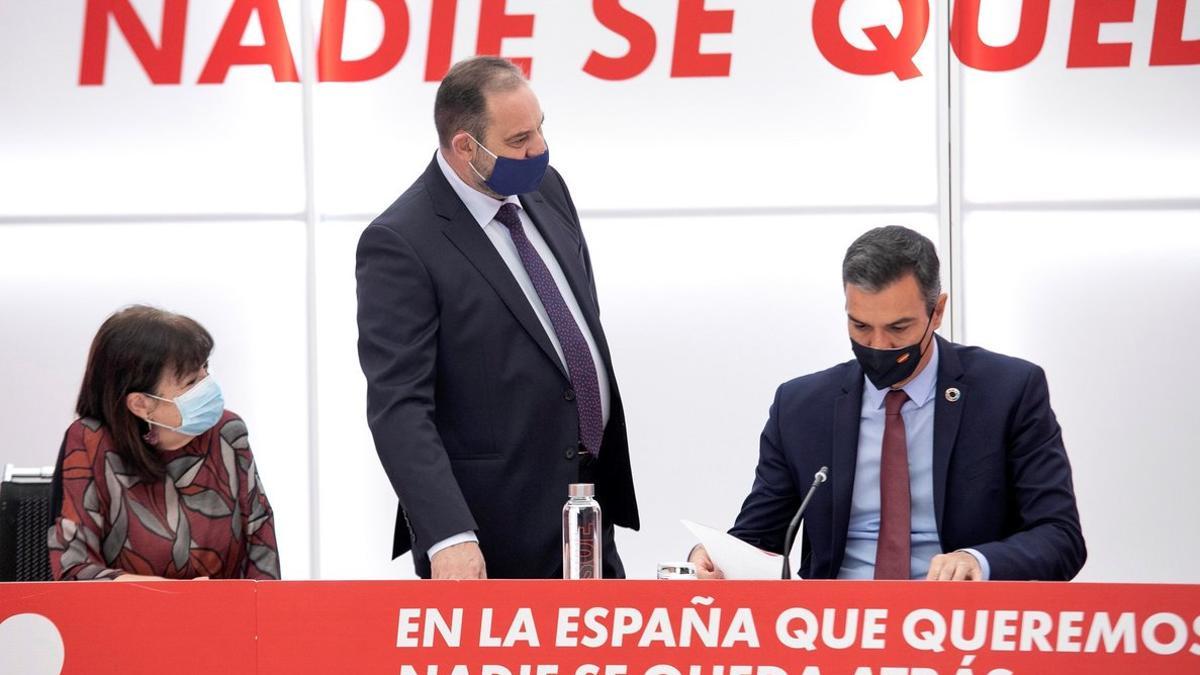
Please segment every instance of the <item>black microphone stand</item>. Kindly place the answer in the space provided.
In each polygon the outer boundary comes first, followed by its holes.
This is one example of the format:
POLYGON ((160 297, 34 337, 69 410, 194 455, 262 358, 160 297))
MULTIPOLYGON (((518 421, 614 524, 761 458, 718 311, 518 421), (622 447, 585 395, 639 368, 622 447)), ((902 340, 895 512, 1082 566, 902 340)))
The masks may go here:
POLYGON ((814 480, 795 515, 791 521, 787 530, 784 543, 781 579, 787 580, 792 578, 790 562, 790 553, 804 513, 817 488, 828 480, 829 468, 823 465, 814 476, 814 480))

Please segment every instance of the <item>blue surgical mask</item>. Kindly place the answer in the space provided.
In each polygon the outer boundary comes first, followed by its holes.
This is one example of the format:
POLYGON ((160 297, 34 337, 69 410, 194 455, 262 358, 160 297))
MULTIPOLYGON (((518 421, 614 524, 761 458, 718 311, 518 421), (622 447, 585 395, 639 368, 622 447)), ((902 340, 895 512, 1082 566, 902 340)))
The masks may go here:
POLYGON ((145 394, 152 398, 173 403, 181 414, 181 425, 173 427, 148 419, 147 422, 189 436, 198 436, 214 427, 220 419, 224 410, 223 396, 219 386, 210 374, 197 383, 187 391, 174 399, 167 399, 151 394, 145 394))
POLYGON ((471 139, 476 142, 477 146, 494 158, 495 162, 491 177, 485 179, 474 166, 470 165, 475 174, 495 193, 506 197, 535 191, 539 188, 549 164, 549 153, 548 148, 542 154, 532 157, 519 159, 497 156, 472 136, 468 134, 471 139))

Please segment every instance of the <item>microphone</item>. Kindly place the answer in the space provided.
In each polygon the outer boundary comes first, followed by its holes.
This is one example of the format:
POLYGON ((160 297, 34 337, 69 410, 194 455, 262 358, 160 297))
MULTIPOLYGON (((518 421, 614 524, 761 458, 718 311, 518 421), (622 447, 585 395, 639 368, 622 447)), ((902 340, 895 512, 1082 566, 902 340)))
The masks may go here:
POLYGON ((781 579, 786 580, 791 579, 790 552, 804 513, 817 488, 828 480, 829 470, 827 466, 823 466, 815 473, 813 482, 795 515, 788 526, 784 543, 781 579))

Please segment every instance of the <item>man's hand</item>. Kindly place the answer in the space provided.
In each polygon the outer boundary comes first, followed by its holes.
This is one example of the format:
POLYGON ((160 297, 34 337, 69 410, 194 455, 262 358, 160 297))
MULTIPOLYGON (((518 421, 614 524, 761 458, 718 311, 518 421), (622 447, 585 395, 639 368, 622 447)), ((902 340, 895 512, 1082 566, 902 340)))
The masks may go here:
POLYGON ((955 581, 968 580, 978 581, 982 579, 982 570, 975 556, 965 551, 957 551, 949 553, 936 555, 932 559, 926 580, 955 581))
POLYGON ((464 542, 438 551, 431 559, 431 575, 433 579, 487 579, 486 568, 484 558, 477 542, 464 542))
POLYGON ((695 565, 698 579, 723 579, 724 575, 722 571, 718 569, 707 553, 704 547, 699 545, 694 548, 689 557, 689 561, 695 565))

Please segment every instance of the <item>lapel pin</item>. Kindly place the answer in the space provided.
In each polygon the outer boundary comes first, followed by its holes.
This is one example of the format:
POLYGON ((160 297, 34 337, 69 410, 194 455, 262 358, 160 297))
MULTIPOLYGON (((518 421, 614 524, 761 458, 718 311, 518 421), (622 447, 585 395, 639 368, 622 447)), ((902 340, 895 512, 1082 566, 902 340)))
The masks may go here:
POLYGON ((959 389, 951 387, 946 390, 944 395, 946 400, 951 403, 957 402, 961 397, 961 393, 959 389))

